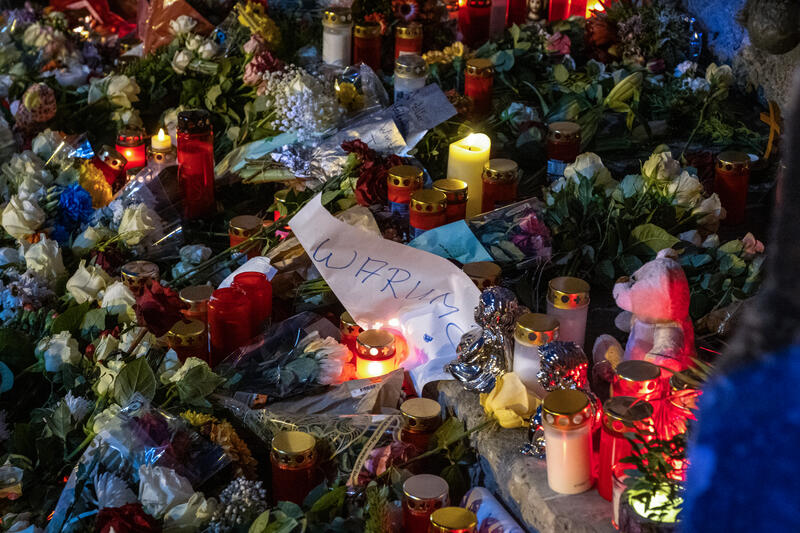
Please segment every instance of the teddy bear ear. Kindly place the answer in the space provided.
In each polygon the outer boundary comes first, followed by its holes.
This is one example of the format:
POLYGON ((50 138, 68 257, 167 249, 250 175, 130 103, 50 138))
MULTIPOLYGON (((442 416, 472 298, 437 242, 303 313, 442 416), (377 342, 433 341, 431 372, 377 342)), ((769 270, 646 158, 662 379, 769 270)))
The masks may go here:
POLYGON ((678 260, 678 252, 671 248, 664 248, 657 253, 657 258, 661 259, 662 258, 669 258, 674 260, 678 260))

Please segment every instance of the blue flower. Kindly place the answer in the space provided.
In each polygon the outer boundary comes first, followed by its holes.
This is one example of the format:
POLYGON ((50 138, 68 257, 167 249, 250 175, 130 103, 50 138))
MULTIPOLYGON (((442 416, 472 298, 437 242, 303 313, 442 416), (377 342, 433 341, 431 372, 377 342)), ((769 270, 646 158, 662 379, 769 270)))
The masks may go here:
POLYGON ((68 222, 65 225, 63 220, 59 220, 54 226, 53 230, 51 233, 50 238, 57 241, 62 246, 68 243, 71 236, 71 230, 66 226, 72 226, 72 224, 68 222))
POLYGON ((77 183, 73 183, 64 189, 59 198, 60 218, 65 221, 69 221, 76 225, 89 222, 94 212, 91 195, 77 183))

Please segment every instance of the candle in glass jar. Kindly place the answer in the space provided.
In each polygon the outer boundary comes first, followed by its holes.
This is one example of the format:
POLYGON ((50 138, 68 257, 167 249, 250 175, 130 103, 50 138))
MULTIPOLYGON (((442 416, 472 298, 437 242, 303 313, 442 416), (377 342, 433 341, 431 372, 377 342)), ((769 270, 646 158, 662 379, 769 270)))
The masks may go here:
POLYGON ((735 225, 743 223, 745 219, 745 212, 750 174, 750 165, 751 161, 748 155, 741 152, 727 151, 719 154, 716 159, 714 189, 727 213, 726 218, 722 221, 728 225, 735 225))
POLYGON ((359 378, 377 377, 387 374, 396 368, 396 354, 395 337, 386 330, 371 329, 363 331, 357 338, 357 346, 356 373, 359 378))
MULTIPOLYGON (((251 215, 241 215, 232 218, 229 223, 229 246, 233 247, 241 244, 258 233, 263 227, 263 220, 259 217, 251 215)), ((261 255, 261 248, 257 239, 253 239, 248 243, 239 248, 238 251, 247 253, 248 259, 261 255)))
POLYGON ((645 360, 629 360, 620 362, 616 367, 612 385, 611 396, 624 396, 647 400, 656 400, 664 397, 668 385, 659 366, 645 360))
POLYGON ((485 164, 482 176, 482 202, 481 211, 485 213, 510 204, 516 200, 519 177, 518 167, 517 163, 509 159, 491 159, 485 164))
POLYGON ((499 284, 502 270, 500 266, 493 262, 487 261, 479 261, 463 264, 462 271, 471 279, 478 289, 482 291, 488 288, 499 284))
POLYGON ((395 61, 394 74, 394 98, 395 102, 403 99, 410 93, 425 87, 428 70, 427 64, 422 57, 416 54, 409 53, 398 56, 395 61))
POLYGON ((131 291, 136 296, 140 296, 148 282, 153 281, 158 282, 160 273, 160 269, 156 264, 149 261, 138 260, 129 262, 122 266, 121 271, 121 276, 124 283, 131 291))
POLYGON ((515 326, 514 339, 513 369, 527 389, 541 399, 545 397, 546 392, 539 381, 538 374, 540 367, 539 347, 559 339, 559 325, 558 320, 545 314, 533 313, 528 312, 518 318, 515 326))
POLYGON ((477 117, 482 117, 486 115, 491 111, 492 103, 492 91, 494 75, 494 65, 490 59, 482 58, 472 58, 467 60, 465 72, 465 79, 464 94, 472 100, 473 106, 473 114, 477 117))
POLYGON ((492 0, 491 10, 490 27, 489 33, 491 38, 495 39, 501 37, 506 27, 507 12, 508 6, 508 0, 492 0))
POLYGON ((548 21, 554 21, 567 20, 569 17, 574 16, 585 17, 586 15, 587 0, 550 0, 548 14, 548 21))
POLYGON ((412 193, 422 188, 423 180, 423 171, 418 167, 410 165, 397 165, 389 169, 387 180, 387 192, 391 213, 404 219, 409 217, 409 207, 412 193))
POLYGON ((459 507, 443 507, 433 512, 430 517, 429 533, 475 533, 477 530, 477 518, 474 513, 466 509, 459 507))
POLYGON ((191 320, 185 321, 181 320, 171 327, 167 335, 167 343, 170 348, 175 351, 180 361, 184 361, 190 357, 195 357, 208 362, 208 337, 206 324, 198 320, 191 320))
POLYGON ((426 398, 412 398, 402 403, 400 409, 404 422, 400 436, 400 440, 411 445, 419 452, 424 452, 428 449, 431 437, 441 424, 441 405, 434 400, 426 398))
POLYGON ((345 7, 333 7, 325 10, 323 16, 322 59, 324 63, 342 67, 350 65, 351 57, 352 35, 352 14, 350 9, 345 7))
POLYGON ((482 177, 484 166, 490 160, 491 142, 489 137, 481 133, 473 133, 462 139, 450 144, 448 162, 447 177, 451 179, 458 179, 467 183, 468 189, 466 212, 466 218, 473 217, 481 213, 483 184, 482 177))
POLYGON ((272 470, 272 503, 276 504, 281 501, 286 501, 301 505, 310 491, 322 481, 322 476, 317 464, 316 439, 311 434, 299 431, 280 431, 272 438, 270 455, 272 470))
POLYGON ((200 321, 207 325, 208 321, 208 303, 215 289, 209 285, 199 285, 186 287, 180 290, 179 295, 180 300, 187 306, 182 310, 182 314, 189 320, 195 319, 200 321))
POLYGON ((455 179, 441 179, 433 182, 431 189, 444 193, 446 197, 446 224, 460 220, 464 220, 466 215, 466 205, 468 194, 468 187, 465 181, 455 179))
POLYGON ((178 112, 177 149, 178 173, 178 180, 183 196, 183 215, 185 219, 194 219, 213 215, 216 210, 214 186, 215 182, 212 126, 209 112, 204 110, 190 110, 178 112))
POLYGON ((419 474, 408 478, 403 484, 403 532, 408 533, 428 533, 430 524, 430 517, 433 512, 448 505, 449 501, 449 486, 443 478, 430 474, 419 474))
POLYGON ((574 162, 580 152, 581 144, 581 131, 580 127, 577 123, 562 121, 548 124, 548 132, 546 148, 547 150, 547 178, 551 182, 563 177, 566 166, 574 162))
POLYGON ((571 342, 583 347, 585 340, 586 323, 588 312, 590 287, 588 283, 578 278, 570 277, 558 277, 550 280, 547 298, 547 314, 559 320, 559 340, 571 342))
POLYGON ((425 189, 416 191, 412 193, 411 198, 409 216, 409 225, 415 238, 427 231, 446 224, 446 197, 444 193, 430 189, 425 189))
POLYGON ((542 411, 542 422, 544 431, 546 451, 546 465, 548 484, 553 491, 563 494, 576 494, 588 490, 592 484, 592 446, 590 405, 588 398, 584 392, 576 390, 558 389, 547 394, 543 402, 542 411))
POLYGON ((232 283, 233 287, 243 292, 249 301, 252 314, 252 328, 251 337, 261 333, 263 327, 269 319, 271 315, 272 305, 272 289, 271 284, 264 273, 258 272, 242 272, 235 276, 232 283))
POLYGON ((113 192, 118 191, 125 183, 125 169, 127 162, 123 155, 113 148, 105 145, 91 159, 92 165, 101 171, 107 183, 110 185, 113 192))
POLYGON ((150 148, 148 152, 148 166, 158 172, 169 166, 175 165, 177 160, 176 152, 172 145, 171 138, 165 134, 163 128, 160 128, 158 134, 152 136, 150 148))
POLYGON ((412 22, 407 24, 401 24, 396 27, 395 34, 395 59, 401 55, 408 54, 422 55, 423 32, 422 25, 416 22, 412 22))
POLYGON ((363 63, 367 65, 375 71, 379 70, 381 66, 381 28, 379 24, 374 22, 363 22, 355 25, 354 30, 353 59, 353 64, 363 63))
POLYGON ((137 168, 146 166, 146 149, 144 137, 144 132, 138 128, 126 127, 118 132, 115 149, 124 156, 127 162, 125 168, 137 168))
POLYGON ((524 24, 527 22, 529 10, 528 4, 528 0, 508 0, 507 19, 506 25, 509 26, 516 24, 519 26, 524 24))
POLYGON ((214 290, 208 304, 208 319, 211 350, 209 366, 214 367, 235 350, 248 342, 252 331, 252 312, 250 303, 246 295, 239 289, 231 287, 214 290))
POLYGON ((464 43, 471 48, 475 49, 489 38, 490 23, 491 17, 491 0, 466 0, 466 3, 459 2, 458 18, 458 29, 463 38, 464 43))

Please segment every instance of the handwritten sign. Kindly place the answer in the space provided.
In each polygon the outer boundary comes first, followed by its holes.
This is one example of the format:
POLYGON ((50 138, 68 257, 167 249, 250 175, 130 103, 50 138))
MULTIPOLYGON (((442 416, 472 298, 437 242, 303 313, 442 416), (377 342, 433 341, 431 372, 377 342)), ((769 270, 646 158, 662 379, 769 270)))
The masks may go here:
POLYGON ((418 90, 409 93, 407 97, 393 104, 391 108, 394 120, 406 140, 409 145, 409 138, 419 133, 423 133, 456 115, 457 111, 438 84, 432 83, 418 90))
POLYGON ((401 364, 409 371, 418 391, 429 381, 452 378, 442 370, 444 365, 455 357, 455 349, 463 333, 474 327, 473 310, 481 293, 464 273, 450 262, 435 255, 384 239, 340 221, 327 212, 317 195, 289 222, 294 233, 318 270, 346 309, 362 327, 368 328, 378 324, 390 325, 395 321, 401 326, 410 348, 409 357, 401 364))

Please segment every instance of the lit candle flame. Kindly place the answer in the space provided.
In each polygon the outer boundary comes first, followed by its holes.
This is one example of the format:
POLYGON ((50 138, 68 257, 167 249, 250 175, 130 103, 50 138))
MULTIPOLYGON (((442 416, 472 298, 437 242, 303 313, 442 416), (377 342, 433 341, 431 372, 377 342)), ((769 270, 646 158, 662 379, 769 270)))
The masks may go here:
POLYGON ((160 128, 158 132, 157 137, 159 141, 164 141, 166 136, 163 128, 160 128))

